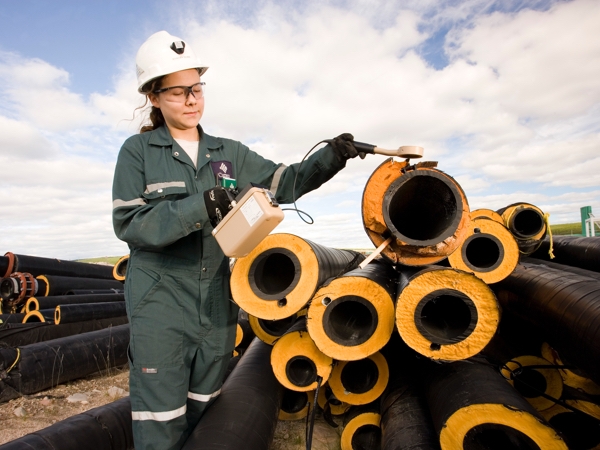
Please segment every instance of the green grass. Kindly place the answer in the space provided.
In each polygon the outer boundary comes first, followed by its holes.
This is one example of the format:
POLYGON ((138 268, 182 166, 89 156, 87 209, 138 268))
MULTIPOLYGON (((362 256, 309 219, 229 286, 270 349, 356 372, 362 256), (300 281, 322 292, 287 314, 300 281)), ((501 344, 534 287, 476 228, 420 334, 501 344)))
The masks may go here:
POLYGON ((104 262, 113 265, 122 257, 120 256, 109 256, 105 257, 100 257, 83 259, 77 260, 78 262, 95 263, 104 262))
POLYGON ((558 235, 581 235, 582 232, 581 227, 581 222, 575 223, 561 224, 551 225, 550 227, 553 234, 558 235))

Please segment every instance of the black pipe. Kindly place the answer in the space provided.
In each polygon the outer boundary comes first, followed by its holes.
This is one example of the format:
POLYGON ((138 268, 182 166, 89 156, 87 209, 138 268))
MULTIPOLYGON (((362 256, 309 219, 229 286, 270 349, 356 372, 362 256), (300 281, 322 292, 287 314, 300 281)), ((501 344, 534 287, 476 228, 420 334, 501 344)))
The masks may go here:
POLYGON ((123 286, 122 288, 114 289, 71 289, 66 292, 65 295, 84 295, 107 294, 123 294, 124 292, 123 286))
POLYGON ((133 449, 133 438, 130 399, 126 397, 114 402, 89 410, 56 423, 46 428, 29 434, 0 446, 1 450, 79 450, 83 448, 91 450, 126 450, 133 449))
POLYGON ((26 314, 23 313, 16 313, 12 314, 0 314, 0 330, 2 330, 4 326, 4 324, 15 323, 21 323, 26 314))
POLYGON ((112 326, 114 327, 125 324, 129 321, 126 316, 99 320, 93 320, 61 325, 53 325, 47 322, 39 323, 17 323, 0 326, 0 343, 13 347, 23 346, 39 342, 41 342, 103 329, 112 326))
POLYGON ((346 414, 344 418, 344 428, 340 440, 342 450, 380 450, 381 446, 380 409, 380 403, 377 401, 366 405, 352 407, 346 414))
POLYGON ((428 406, 421 385, 414 380, 406 379, 402 382, 395 381, 382 397, 382 404, 381 429, 382 439, 381 450, 413 449, 428 450, 440 450, 438 438, 432 424, 428 406))
POLYGON ((55 308, 59 305, 84 304, 96 303, 117 302, 124 301, 124 294, 93 294, 89 295, 63 295, 43 297, 33 297, 28 300, 27 304, 33 300, 35 300, 36 308, 29 308, 29 310, 34 309, 46 309, 55 308))
POLYGON ((279 420, 297 420, 305 417, 310 405, 313 401, 314 393, 310 392, 301 392, 288 389, 284 387, 280 405, 279 420))
MULTIPOLYGON (((74 289, 92 289, 96 288, 101 289, 122 289, 123 285, 120 281, 95 278, 89 278, 71 277, 48 275, 41 275, 36 279, 37 283, 37 287, 31 296, 45 296, 64 295, 68 291, 74 289)), ((5 278, 0 283, 0 295, 3 301, 7 301, 17 298, 21 293, 21 286, 11 278, 5 278)))
POLYGON ((55 309, 53 308, 51 309, 36 310, 26 313, 22 323, 27 323, 46 322, 51 324, 55 324, 55 309))
POLYGON ((575 365, 596 382, 600 384, 600 345, 600 282, 594 279, 545 267, 521 263, 511 275, 495 286, 499 302, 504 309, 524 320, 533 327, 538 327, 545 331, 547 340, 558 352, 565 363, 575 365))
POLYGON ((600 281, 600 273, 590 270, 584 269, 570 265, 562 264, 532 257, 522 257, 521 262, 530 264, 534 264, 540 266, 545 266, 554 269, 572 273, 583 276, 594 278, 600 281))
POLYGON ((25 272, 33 274, 35 276, 46 274, 73 277, 113 279, 112 271, 113 267, 104 265, 76 262, 57 259, 15 254, 9 252, 4 256, 0 258, 0 267, 4 269, 5 277, 14 272, 25 272))
MULTIPOLYGON (((20 354, 17 365, 9 372, 7 378, 2 381, 6 386, 12 389, 17 396, 22 395, 32 394, 68 381, 124 365, 127 361, 127 349, 129 341, 129 324, 105 329, 24 346, 20 348, 20 354)), ((17 352, 15 349, 0 349, 0 370, 8 368, 15 361, 15 354, 5 355, 5 351, 17 352)))
MULTIPOLYGON (((550 261, 560 264, 577 267, 596 272, 600 272, 600 239, 596 237, 558 236, 553 236, 553 253, 555 258, 550 261)), ((549 252, 550 246, 550 239, 547 237, 536 252, 530 256, 544 260, 550 260, 549 252)))
POLYGON ((238 313, 238 320, 237 324, 241 333, 241 338, 239 342, 236 346, 236 351, 245 350, 250 344, 255 336, 249 321, 249 317, 247 313, 241 309, 240 309, 238 313))
POLYGON ((457 230, 462 217, 464 207, 459 186, 448 176, 436 170, 416 170, 402 175, 392 183, 386 192, 383 201, 383 212, 385 223, 393 236, 410 245, 423 246, 436 245, 454 234, 457 230))
MULTIPOLYGON (((130 397, 126 397, 68 418, 41 430, 29 434, 0 446, 1 450, 18 450, 22 449, 41 450, 78 450, 83 448, 93 450, 126 450, 133 449, 133 440, 130 397)), ((240 358, 231 358, 224 380, 229 375, 238 362, 240 358)))
POLYGON ((282 388, 275 378, 270 367, 270 355, 272 347, 255 338, 223 386, 220 395, 205 413, 183 447, 183 450, 201 449, 206 450, 240 449, 259 450, 268 450, 271 444, 277 422, 282 388))
POLYGON ((122 317, 127 315, 126 311, 125 302, 119 301, 117 302, 96 303, 82 304, 60 305, 56 307, 55 311, 54 320, 57 325, 92 320, 97 320, 115 317, 122 317))
POLYGON ((543 213, 537 206, 527 203, 521 202, 509 205, 497 211, 501 215, 505 225, 514 237, 519 247, 520 252, 525 255, 530 255, 539 248, 547 232, 547 224, 543 213))
POLYGON ((539 415, 535 409, 493 368, 488 365, 459 361, 451 364, 443 364, 432 371, 426 387, 426 394, 434 427, 440 438, 441 448, 463 448, 469 450, 485 449, 494 450, 498 449, 539 450, 554 444, 556 449, 567 448, 557 435, 539 415))

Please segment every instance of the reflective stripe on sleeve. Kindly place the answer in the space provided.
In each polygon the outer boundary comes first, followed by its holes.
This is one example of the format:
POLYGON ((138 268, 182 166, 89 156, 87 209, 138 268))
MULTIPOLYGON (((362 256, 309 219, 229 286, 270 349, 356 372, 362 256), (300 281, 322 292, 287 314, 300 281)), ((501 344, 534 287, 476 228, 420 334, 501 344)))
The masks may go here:
POLYGON ((187 406, 185 405, 175 410, 162 412, 140 411, 132 411, 132 419, 140 421, 150 420, 162 422, 171 420, 181 416, 185 415, 187 410, 187 406))
POLYGON ((146 194, 162 189, 172 187, 181 187, 185 188, 185 182, 183 181, 176 181, 174 182, 170 182, 156 183, 147 185, 146 190, 143 192, 146 194))
POLYGON ((146 205, 146 201, 145 200, 141 198, 137 198, 132 200, 126 201, 119 199, 114 200, 113 203, 113 209, 120 208, 118 207, 138 206, 142 206, 146 205))
POLYGON ((203 402, 207 402, 216 397, 221 393, 221 389, 218 390, 211 394, 195 394, 197 393, 188 392, 188 398, 192 399, 193 400, 203 402))
POLYGON ((276 193, 278 188, 279 182, 283 172, 287 167, 286 165, 282 164, 274 173, 270 189, 271 192, 274 196, 276 193))

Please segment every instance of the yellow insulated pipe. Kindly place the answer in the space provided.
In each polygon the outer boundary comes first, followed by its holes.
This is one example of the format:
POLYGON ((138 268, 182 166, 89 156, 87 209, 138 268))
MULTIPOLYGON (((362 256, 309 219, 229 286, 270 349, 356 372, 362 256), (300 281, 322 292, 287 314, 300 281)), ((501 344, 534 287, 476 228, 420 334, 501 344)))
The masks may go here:
POLYGON ((453 267, 473 274, 487 283, 496 283, 508 277, 514 270, 519 262, 519 248, 515 239, 503 224, 499 223, 492 219, 479 216, 471 221, 470 229, 471 233, 458 248, 448 258, 449 263, 453 267))
POLYGON ((399 263, 410 266, 418 266, 436 263, 449 256, 469 234, 470 211, 466 196, 458 183, 450 176, 434 168, 436 163, 425 162, 410 166, 405 162, 398 162, 388 158, 375 170, 367 182, 363 193, 362 204, 363 226, 373 244, 378 247, 391 238, 391 242, 383 249, 382 254, 394 263, 399 263))
POLYGON ((334 395, 330 387, 328 381, 319 391, 318 395, 317 402, 320 408, 324 411, 329 410, 330 415, 339 416, 345 414, 349 410, 352 405, 341 401, 334 395))
POLYGON ((374 404, 357 407, 349 411, 340 439, 340 444, 341 450, 375 450, 381 448, 381 431, 380 427, 381 417, 379 410, 379 405, 374 404))
POLYGON ((113 278, 119 281, 124 281, 126 277, 126 273, 130 255, 128 254, 121 257, 113 267, 113 278))
POLYGON ((521 253, 525 255, 529 255, 539 248, 546 235, 548 227, 547 221, 547 217, 540 208, 532 204, 520 202, 512 204, 497 211, 501 215, 505 225, 514 236, 518 244, 521 253))
POLYGON ((249 314, 262 319, 277 320, 292 316, 304 307, 310 300, 318 288, 329 278, 336 277, 357 267, 364 258, 360 253, 324 247, 291 234, 281 233, 267 236, 254 250, 244 257, 237 259, 232 272, 230 285, 233 300, 249 314))
POLYGON ((248 319, 250 326, 256 337, 267 344, 272 345, 290 329, 300 315, 297 314, 283 319, 273 320, 260 319, 252 315, 248 314, 248 319))
POLYGON ((302 392, 292 390, 284 388, 280 406, 278 420, 291 421, 302 419, 307 416, 310 406, 314 400, 314 391, 302 392))
POLYGON ((345 361, 362 359, 380 350, 389 340, 394 328, 394 302, 396 293, 398 274, 391 266, 380 261, 373 261, 363 269, 356 269, 330 282, 317 291, 308 308, 308 330, 317 347, 325 354, 335 359, 345 361))
POLYGON ((540 413, 547 420, 553 428, 560 432, 571 449, 586 450, 600 450, 600 406, 589 401, 581 400, 569 399, 564 402, 575 410, 570 409, 558 404, 540 413))
POLYGON ((501 369, 501 373, 508 381, 536 410, 541 411, 550 408, 555 405, 555 402, 544 396, 549 396, 556 399, 561 397, 563 390, 563 382, 558 370, 550 367, 546 368, 535 368, 527 369, 531 366, 551 366, 550 362, 543 358, 531 355, 522 355, 505 362, 501 369))
POLYGON ((273 372, 280 383, 286 388, 297 391, 311 391, 317 388, 319 376, 324 384, 329 378, 332 370, 333 360, 321 352, 316 346, 306 330, 305 318, 302 318, 296 322, 290 330, 274 343, 271 355, 271 364, 273 372))
POLYGON ((526 400, 521 397, 490 365, 459 361, 435 368, 428 380, 426 394, 434 426, 439 436, 441 450, 472 449, 515 449, 568 450, 567 446, 557 433, 526 400))
POLYGON ((471 211, 470 215, 472 220, 479 218, 488 218, 497 222, 504 225, 504 221, 501 215, 494 211, 490 209, 481 208, 483 209, 478 209, 471 211))
POLYGON ((480 352, 492 338, 497 329, 500 318, 500 310, 494 294, 488 285, 474 275, 458 270, 438 267, 426 269, 406 276, 402 279, 396 307, 396 325, 400 335, 406 344, 417 352, 432 359, 439 360, 454 361, 468 358, 480 352))
POLYGON ((341 361, 336 363, 328 382, 331 389, 336 398, 340 401, 352 405, 366 405, 378 399, 383 393, 388 384, 389 378, 389 370, 387 362, 380 352, 378 352, 364 359, 357 361, 341 361))
MULTIPOLYGON (((565 385, 584 392, 590 395, 596 396, 600 396, 600 386, 591 379, 580 374, 575 370, 565 367, 561 367, 558 371, 565 385)), ((543 343, 541 349, 542 356, 551 363, 558 366, 565 366, 557 351, 552 348, 548 343, 543 343)))

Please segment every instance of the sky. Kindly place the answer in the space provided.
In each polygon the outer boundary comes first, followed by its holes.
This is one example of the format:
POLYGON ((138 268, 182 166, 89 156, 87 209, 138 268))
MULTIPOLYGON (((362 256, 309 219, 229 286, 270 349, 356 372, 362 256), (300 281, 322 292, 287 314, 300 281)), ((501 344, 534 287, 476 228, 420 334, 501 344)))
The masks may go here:
MULTIPOLYGON (((425 160, 438 161, 438 168, 456 179, 465 191, 471 209, 498 209, 515 202, 530 202, 550 214, 551 224, 579 222, 581 207, 590 205, 600 217, 600 4, 595 0, 481 0, 211 1, 130 1, 21 0, 17 9, 11 2, 0 2, 0 184, 0 254, 7 252, 66 259, 124 255, 128 246, 115 237, 111 220, 113 172, 119 150, 125 138, 137 132, 145 117, 135 78, 135 55, 140 45, 153 33, 164 29, 186 41, 210 68, 202 78, 206 83, 206 108, 201 123, 206 133, 238 140, 272 161, 288 164, 298 162, 315 143, 349 131, 357 140, 388 148, 417 144, 425 148, 425 160)), ((372 248, 361 221, 362 192, 371 173, 386 157, 373 155, 349 161, 347 167, 322 187, 298 200, 297 207, 313 216, 315 223, 307 226, 290 210, 276 231, 292 233, 328 247, 372 248)))

